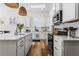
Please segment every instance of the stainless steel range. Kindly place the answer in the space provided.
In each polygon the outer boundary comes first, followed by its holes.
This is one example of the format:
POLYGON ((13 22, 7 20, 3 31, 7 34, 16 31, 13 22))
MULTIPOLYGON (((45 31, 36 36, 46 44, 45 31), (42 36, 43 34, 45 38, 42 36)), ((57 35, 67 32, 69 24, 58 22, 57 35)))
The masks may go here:
POLYGON ((53 56, 53 34, 49 34, 48 32, 48 42, 49 54, 51 56, 53 56))

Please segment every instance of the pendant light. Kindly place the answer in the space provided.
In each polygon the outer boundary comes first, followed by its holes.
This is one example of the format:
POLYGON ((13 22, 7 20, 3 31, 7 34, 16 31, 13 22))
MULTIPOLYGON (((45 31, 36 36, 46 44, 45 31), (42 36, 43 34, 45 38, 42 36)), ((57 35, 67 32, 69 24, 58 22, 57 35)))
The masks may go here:
POLYGON ((18 8, 19 7, 19 3, 5 3, 5 5, 11 8, 18 8))
POLYGON ((23 16, 27 16, 27 12, 25 7, 21 6, 19 9, 19 15, 23 16))

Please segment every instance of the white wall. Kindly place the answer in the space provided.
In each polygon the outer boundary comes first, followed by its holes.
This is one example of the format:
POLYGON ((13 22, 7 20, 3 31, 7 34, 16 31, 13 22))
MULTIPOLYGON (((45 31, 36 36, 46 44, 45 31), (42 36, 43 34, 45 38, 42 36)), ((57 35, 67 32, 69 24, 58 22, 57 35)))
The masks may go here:
POLYGON ((31 13, 31 18, 32 18, 31 22, 34 22, 34 19, 36 19, 36 21, 33 27, 33 23, 31 23, 32 27, 33 28, 36 24, 36 27, 40 27, 39 29, 41 30, 41 27, 48 27, 51 26, 49 24, 51 23, 48 21, 51 21, 47 18, 50 16, 46 13, 31 13))
POLYGON ((0 16, 16 16, 17 14, 17 9, 10 8, 5 5, 6 4, 0 3, 0 16))
POLYGON ((11 25, 13 26, 10 25, 9 20, 14 17, 18 18, 17 17, 17 9, 10 8, 5 5, 6 4, 0 3, 0 25, 0 30, 7 30, 12 29, 10 30, 14 29, 15 26, 11 25), (4 22, 4 24, 1 23, 2 22, 4 22))
POLYGON ((37 18, 39 18, 41 25, 41 27, 45 27, 47 25, 45 24, 50 25, 46 23, 46 22, 48 19, 48 14, 46 13, 32 13, 32 16, 31 14, 32 19, 37 18))
MULTIPOLYGON (((28 15, 27 16, 21 16, 19 15, 19 9, 23 5, 24 7, 27 7, 24 5, 23 4, 20 4, 19 8, 16 9, 15 8, 10 8, 4 4, 2 3, 0 3, 0 30, 9 30, 9 31, 14 32, 15 29, 16 29, 16 25, 17 23, 24 23, 25 24, 25 26, 31 26, 27 22, 30 19, 28 16, 29 15, 29 11, 28 11, 28 15), (10 23, 12 20, 14 23, 10 23), (1 23, 1 22, 4 22, 4 24, 1 23), (27 20, 27 19, 29 19, 27 20)), ((27 8, 28 8, 28 7, 27 8)), ((28 10, 28 9, 27 9, 28 10)))
POLYGON ((24 4, 20 4, 19 8, 17 9, 10 8, 5 5, 6 4, 0 3, 0 30, 10 30, 11 32, 15 32, 14 31, 16 28, 16 24, 19 23, 24 23, 25 25, 25 27, 31 27, 32 25, 32 19, 38 17, 36 18, 40 18, 40 21, 41 25, 40 26, 42 27, 49 26, 50 23, 48 17, 49 15, 46 13, 31 13, 31 15, 28 7, 28 6, 24 5, 24 4), (23 5, 23 6, 28 8, 25 9, 27 9, 28 15, 26 16, 22 16, 18 15, 20 6, 22 6, 23 5), (1 24, 2 20, 4 23, 5 24, 1 24), (13 21, 15 22, 13 23, 9 23, 12 21, 13 21), (16 21, 14 21, 14 20, 15 20, 16 21))
POLYGON ((52 33, 52 26, 53 24, 52 19, 54 15, 56 10, 55 11, 56 6, 55 8, 55 3, 53 3, 52 6, 51 11, 49 13, 50 25, 50 30, 52 33))

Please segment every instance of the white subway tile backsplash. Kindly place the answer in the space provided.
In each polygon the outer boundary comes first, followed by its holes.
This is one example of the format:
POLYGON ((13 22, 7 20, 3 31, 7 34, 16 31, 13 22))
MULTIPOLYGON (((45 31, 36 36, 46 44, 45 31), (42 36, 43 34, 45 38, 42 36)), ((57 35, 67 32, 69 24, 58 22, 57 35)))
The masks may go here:
POLYGON ((76 22, 72 23, 67 23, 61 24, 58 26, 56 27, 63 29, 65 26, 65 28, 70 27, 72 27, 77 28, 76 33, 75 37, 76 36, 79 37, 79 22, 76 22))
POLYGON ((76 23, 67 23, 61 24, 58 26, 59 28, 66 27, 72 27, 79 28, 79 22, 74 22, 76 23))

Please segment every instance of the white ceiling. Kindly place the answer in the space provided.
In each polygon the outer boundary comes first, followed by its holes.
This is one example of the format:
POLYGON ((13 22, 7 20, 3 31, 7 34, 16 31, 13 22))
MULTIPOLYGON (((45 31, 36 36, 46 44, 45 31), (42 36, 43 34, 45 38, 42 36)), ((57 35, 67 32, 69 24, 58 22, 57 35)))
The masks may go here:
POLYGON ((32 13, 49 13, 52 7, 52 3, 26 3, 22 4, 25 5, 27 9, 28 6, 29 11, 32 13), (41 8, 31 8, 31 6, 36 6, 34 5, 38 6, 36 5, 45 5, 45 6, 44 10, 41 6, 41 8))

